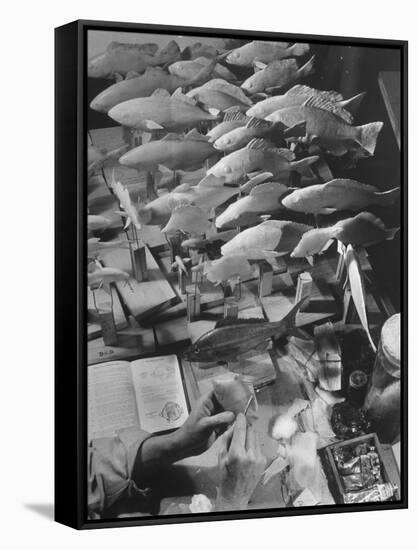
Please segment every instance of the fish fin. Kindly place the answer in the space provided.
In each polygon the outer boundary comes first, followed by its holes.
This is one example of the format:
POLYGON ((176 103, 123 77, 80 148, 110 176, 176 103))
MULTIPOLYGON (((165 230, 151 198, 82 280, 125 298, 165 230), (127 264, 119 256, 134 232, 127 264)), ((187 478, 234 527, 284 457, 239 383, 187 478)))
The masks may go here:
POLYGON ((265 129, 272 127, 273 124, 269 121, 268 121, 254 117, 251 117, 248 121, 246 125, 247 128, 267 128, 265 129))
MULTIPOLYGON (((365 191, 366 190, 372 193, 378 193, 378 189, 374 186, 367 184, 362 183, 355 180, 344 178, 336 178, 324 184, 324 188, 327 187, 341 186, 349 188, 353 190, 365 191)), ((398 189, 400 188, 395 188, 398 189)))
POLYGON ((307 175, 312 176, 312 171, 309 167, 316 162, 319 158, 319 156, 310 156, 312 157, 307 157, 300 160, 291 162, 291 166, 292 170, 294 170, 303 175, 307 175))
POLYGON ((125 78, 121 75, 123 74, 117 73, 113 73, 114 78, 116 83, 122 82, 124 79, 125 78))
POLYGON ((285 138, 294 137, 304 137, 306 134, 306 121, 303 121, 285 129, 284 132, 284 136, 285 138))
POLYGON ((287 149, 279 149, 270 141, 263 138, 252 138, 246 146, 247 149, 255 149, 269 151, 286 157, 286 155, 290 154, 294 155, 287 149))
POLYGON ((165 129, 161 125, 154 121, 148 119, 143 121, 144 123, 145 128, 149 131, 156 130, 161 130, 165 129))
POLYGON ((105 283, 101 282, 101 284, 99 286, 100 289, 102 287, 105 292, 110 295, 111 295, 111 290, 110 285, 109 283, 105 283))
POLYGON ((265 319, 255 318, 224 318, 217 321, 214 328, 219 328, 228 326, 243 325, 252 325, 266 322, 265 319))
POLYGON ((226 122, 226 121, 241 120, 248 120, 248 117, 243 113, 236 107, 230 107, 224 111, 223 121, 226 122))
POLYGON ((307 296, 301 300, 296 304, 293 307, 281 320, 274 323, 281 329, 284 322, 290 330, 293 331, 296 325, 296 318, 297 314, 302 306, 306 304, 311 297, 307 296))
POLYGON ((215 117, 219 117, 221 113, 222 112, 218 109, 209 107, 209 108, 206 109, 208 113, 215 117))
POLYGON ((277 191, 278 196, 277 199, 278 201, 281 195, 288 191, 288 187, 286 185, 275 182, 264 182, 251 189, 249 195, 254 196, 268 192, 277 191))
POLYGON ((259 61, 254 61, 253 65, 255 73, 265 69, 267 66, 268 65, 264 63, 259 61))
POLYGON ((343 100, 343 96, 339 93, 333 90, 326 91, 320 90, 301 84, 297 84, 289 90, 287 91, 285 95, 294 96, 301 95, 305 97, 320 96, 326 98, 330 101, 334 101, 335 102, 343 100))
POLYGON ((255 173, 255 175, 251 175, 250 179, 240 187, 241 192, 246 193, 248 193, 254 188, 258 185, 273 177, 273 174, 270 172, 257 172, 259 173, 255 173))
POLYGON ((371 155, 375 154, 374 153, 378 136, 384 123, 379 121, 370 123, 357 127, 358 132, 358 136, 355 140, 371 155))
POLYGON ((400 229, 400 227, 394 227, 396 228, 387 229, 386 232, 386 240, 393 240, 396 235, 400 229))
POLYGON ((338 101, 339 105, 343 108, 350 111, 352 113, 356 113, 362 101, 366 94, 366 92, 362 92, 353 97, 346 100, 340 99, 342 100, 338 101))
POLYGON ((178 87, 174 92, 171 97, 173 99, 179 100, 191 105, 196 106, 197 102, 195 99, 184 94, 181 87, 178 87))
POLYGON ((263 249, 261 251, 264 256, 264 257, 266 260, 273 259, 280 256, 281 254, 275 251, 271 250, 267 250, 263 249))
POLYGON ((301 77, 307 76, 314 72, 314 67, 315 55, 313 55, 304 65, 297 70, 298 75, 301 77))
POLYGON ((324 110, 330 112, 343 120, 348 124, 351 124, 353 121, 353 115, 340 106, 338 103, 331 101, 328 98, 318 95, 309 97, 303 104, 304 107, 312 107, 324 110))
POLYGON ((306 256, 305 258, 307 262, 308 262, 311 267, 313 267, 314 263, 314 261, 313 256, 306 256))
POLYGON ((187 183, 182 183, 184 184, 181 184, 175 188, 175 192, 178 193, 182 193, 190 191, 192 187, 187 183))
POLYGON ((196 73, 194 77, 190 79, 187 83, 190 86, 199 84, 204 82, 208 80, 212 74, 218 61, 214 59, 207 64, 208 65, 203 65, 201 69, 196 73))
POLYGON ((159 171, 164 174, 171 174, 174 172, 165 166, 161 164, 159 164, 158 167, 158 171, 159 171))
POLYGON ((162 137, 160 141, 178 141, 183 139, 183 136, 177 133, 173 132, 168 132, 163 138, 162 137))
POLYGON ((125 79, 126 80, 131 80, 131 79, 139 77, 141 75, 138 72, 134 71, 130 71, 126 74, 125 79))
POLYGON ((318 214, 323 214, 327 215, 335 213, 337 210, 336 208, 326 207, 322 207, 318 212, 318 214))
POLYGON ((162 88, 158 88, 150 95, 153 97, 169 98, 170 96, 170 94, 166 89, 162 88))
POLYGON ((289 57, 294 56, 302 56, 309 52, 310 48, 309 44, 305 43, 295 43, 287 49, 287 54, 289 54, 289 57))
POLYGON ((318 253, 318 254, 322 254, 333 244, 334 240, 332 238, 327 241, 318 253))
POLYGON ((396 203, 400 197, 400 187, 399 187, 380 193, 378 193, 376 197, 377 200, 379 205, 384 206, 389 206, 396 203))
POLYGON ((190 130, 184 137, 185 140, 189 140, 198 141, 208 142, 208 137, 199 133, 195 127, 194 129, 190 130))
POLYGON ((221 177, 217 177, 212 174, 207 174, 197 185, 197 187, 215 186, 219 187, 223 186, 225 182, 225 178, 221 177))

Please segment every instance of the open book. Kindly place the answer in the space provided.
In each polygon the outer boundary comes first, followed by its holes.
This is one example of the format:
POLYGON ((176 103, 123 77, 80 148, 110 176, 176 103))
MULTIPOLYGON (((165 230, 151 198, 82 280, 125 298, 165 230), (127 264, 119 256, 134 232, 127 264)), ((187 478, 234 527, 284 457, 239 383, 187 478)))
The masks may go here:
POLYGON ((177 428, 183 424, 188 415, 188 407, 182 377, 180 363, 175 355, 144 358, 132 362, 122 361, 109 362, 88 366, 88 438, 111 436, 115 430, 136 426, 150 433, 160 432, 177 428))

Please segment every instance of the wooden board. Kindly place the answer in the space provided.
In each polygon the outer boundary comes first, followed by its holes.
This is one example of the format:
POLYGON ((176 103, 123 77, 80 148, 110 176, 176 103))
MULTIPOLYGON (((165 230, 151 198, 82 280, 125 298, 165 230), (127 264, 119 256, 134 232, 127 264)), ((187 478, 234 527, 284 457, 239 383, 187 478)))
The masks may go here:
POLYGON ((119 249, 110 251, 102 255, 104 266, 116 267, 130 274, 131 277, 128 282, 124 281, 116 283, 119 292, 122 299, 132 316, 139 321, 149 316, 162 308, 167 307, 175 303, 178 299, 174 291, 161 272, 153 256, 146 246, 146 255, 148 271, 148 280, 142 282, 138 282, 132 277, 132 270, 129 250, 119 249))
MULTIPOLYGON (((111 289, 113 301, 113 311, 115 320, 116 328, 120 329, 127 326, 127 320, 120 301, 119 296, 115 288, 112 285, 111 289)), ((102 330, 99 321, 96 322, 88 323, 87 327, 88 333, 88 340, 96 338, 102 334, 102 330)), ((99 309, 101 304, 110 304, 111 298, 103 288, 95 290, 96 304, 99 309)), ((93 297, 93 292, 88 288, 87 290, 88 308, 94 316, 96 313, 96 309, 93 297)))

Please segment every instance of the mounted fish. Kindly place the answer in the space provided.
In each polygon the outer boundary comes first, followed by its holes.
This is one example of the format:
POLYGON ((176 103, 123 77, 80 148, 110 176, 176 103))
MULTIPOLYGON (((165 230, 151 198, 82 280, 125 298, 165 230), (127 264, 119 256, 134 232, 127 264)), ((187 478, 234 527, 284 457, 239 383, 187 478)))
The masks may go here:
POLYGON ((382 221, 374 215, 368 212, 361 212, 357 216, 339 221, 335 225, 324 228, 313 229, 303 235, 300 241, 292 253, 290 257, 309 257, 324 252, 330 245, 334 239, 337 239, 345 244, 349 244, 366 247, 376 244, 385 240, 392 240, 400 228, 387 229, 382 221))
MULTIPOLYGON (((225 153, 229 153, 244 147, 254 138, 264 138, 269 140, 277 146, 284 147, 286 144, 285 140, 287 127, 280 123, 273 123, 252 117, 254 118, 249 119, 245 126, 239 127, 232 130, 218 138, 214 143, 214 148, 225 153)), ((306 132, 304 124, 300 130, 299 135, 304 136, 306 132)))
POLYGON ((284 193, 288 192, 288 187, 282 184, 275 182, 268 182, 257 186, 252 189, 249 195, 241 198, 227 207, 216 219, 216 227, 220 229, 227 227, 236 227, 245 225, 249 225, 259 218, 259 215, 274 212, 283 208, 280 202, 280 200, 284 193))
POLYGON ((300 67, 295 59, 285 59, 271 62, 267 66, 260 63, 256 63, 256 72, 242 83, 241 88, 249 94, 254 94, 262 92, 272 93, 280 90, 310 75, 314 70, 314 55, 306 64, 300 67))
POLYGON ((163 165, 159 165, 158 169, 154 171, 155 185, 157 189, 161 189, 166 188, 171 190, 183 183, 193 186, 197 185, 204 177, 207 169, 201 167, 197 170, 192 171, 176 170, 171 170, 163 165))
POLYGON ((111 42, 104 52, 95 56, 88 61, 87 72, 88 77, 95 78, 120 78, 131 72, 141 74, 150 66, 162 65, 175 62, 179 58, 181 53, 178 44, 174 41, 170 41, 165 47, 158 52, 158 46, 152 43, 144 44, 127 44, 116 42, 111 42))
POLYGON ((304 303, 304 299, 292 308, 290 312, 277 322, 269 322, 262 319, 225 319, 218 321, 213 329, 201 336, 183 355, 186 360, 194 362, 205 362, 226 361, 235 359, 242 354, 253 349, 265 349, 266 341, 272 337, 277 338, 293 334, 300 334, 295 325, 297 312, 304 303))
POLYGON ((194 170, 199 168, 204 161, 216 153, 216 151, 206 136, 199 134, 194 128, 186 136, 170 133, 159 140, 149 142, 133 149, 124 154, 118 161, 121 165, 140 170, 154 171, 160 164, 172 170, 194 170))
POLYGON ((273 61, 296 56, 302 56, 309 52, 310 48, 308 44, 300 43, 291 44, 286 42, 260 41, 252 41, 232 51, 226 56, 225 61, 231 65, 244 66, 252 66, 256 62, 269 63, 273 61))
POLYGON ((129 249, 129 241, 125 240, 107 241, 102 241, 97 238, 90 238, 87 242, 87 252, 88 258, 95 258, 99 257, 101 253, 104 253, 110 250, 123 248, 125 249, 129 249))
POLYGON ((235 236, 238 232, 234 229, 226 231, 219 232, 206 238, 202 238, 200 237, 196 238, 192 238, 182 241, 181 247, 186 249, 188 248, 192 248, 207 251, 207 248, 214 243, 221 242, 226 242, 235 236))
POLYGON ((218 78, 211 80, 205 84, 188 92, 187 96, 203 104, 209 108, 213 108, 222 111, 235 107, 242 111, 246 111, 252 104, 252 102, 239 87, 232 84, 223 79, 218 78))
POLYGON ((255 175, 249 174, 249 180, 240 187, 242 193, 249 194, 253 188, 263 183, 272 179, 274 175, 270 172, 256 172, 255 175))
POLYGON ((249 228, 241 232, 222 247, 221 251, 224 256, 242 256, 251 260, 258 260, 265 259, 269 261, 276 257, 288 254, 292 251, 300 240, 303 234, 312 229, 312 227, 294 222, 290 221, 272 220, 268 220, 254 227, 249 228))
POLYGON ((201 235, 206 233, 211 227, 211 223, 208 221, 206 212, 198 206, 194 205, 181 205, 176 207, 172 210, 170 218, 168 222, 162 230, 162 233, 174 234, 178 231, 192 235, 201 235))
POLYGON ((212 143, 219 139, 220 137, 234 129, 245 126, 249 119, 249 117, 245 116, 242 112, 235 110, 230 110, 225 113, 222 122, 215 126, 206 134, 210 142, 212 143))
POLYGON ((275 122, 281 122, 287 126, 293 126, 299 123, 306 122, 306 137, 307 141, 323 142, 328 150, 333 142, 341 142, 352 141, 357 143, 371 155, 373 156, 378 136, 383 125, 383 122, 374 122, 359 126, 351 126, 352 115, 343 109, 336 109, 336 104, 325 100, 320 97, 310 97, 303 105, 284 108, 276 111, 267 117, 267 120, 275 122))
POLYGON ((132 99, 121 103, 112 108, 108 113, 111 118, 123 126, 142 129, 144 131, 150 132, 158 130, 177 131, 195 127, 201 122, 218 120, 217 111, 215 115, 200 108, 192 98, 186 96, 178 89, 171 97, 166 90, 157 89, 150 97, 132 99))
POLYGON ((131 199, 128 189, 124 188, 120 182, 116 182, 113 176, 111 184, 112 189, 119 201, 122 210, 119 212, 124 219, 125 217, 125 224, 124 229, 127 229, 132 223, 135 228, 139 230, 142 228, 142 224, 139 218, 138 213, 131 199))
POLYGON ((252 106, 247 112, 247 116, 252 116, 260 118, 264 118, 276 111, 285 108, 304 104, 310 97, 320 97, 334 104, 337 109, 344 109, 350 112, 356 111, 365 95, 365 91, 345 101, 342 95, 335 91, 324 91, 315 89, 304 85, 299 84, 294 86, 283 95, 276 95, 265 99, 252 106))
POLYGON ((290 150, 276 147, 268 141, 261 139, 253 139, 243 148, 233 152, 222 158, 213 166, 207 172, 208 175, 213 175, 219 178, 225 178, 225 182, 231 184, 236 184, 244 177, 250 173, 261 170, 271 172, 273 176, 287 180, 293 170, 303 173, 310 172, 309 166, 318 160, 317 156, 310 157, 297 161, 294 160, 294 155, 290 150))
MULTIPOLYGON (((169 66, 168 70, 170 74, 185 81, 195 81, 196 76, 201 72, 203 68, 208 66, 212 63, 210 58, 200 56, 192 60, 188 60, 178 61, 169 66)), ((229 82, 236 82, 236 77, 229 69, 218 63, 213 65, 212 74, 213 78, 223 79, 229 82)))
POLYGON ((92 272, 87 273, 87 282, 89 287, 93 290, 103 288, 110 296, 111 294, 110 284, 122 281, 128 281, 130 277, 129 273, 123 271, 117 268, 111 267, 103 267, 99 264, 96 264, 96 269, 92 272))
POLYGON ((350 288, 353 301, 355 306, 363 328, 365 331, 372 349, 376 353, 377 349, 371 337, 368 325, 366 305, 366 294, 359 260, 356 253, 351 244, 349 244, 346 249, 345 254, 345 260, 350 288))
MULTIPOLYGON (((239 281, 247 279, 255 275, 255 267, 251 265, 245 257, 235 256, 229 256, 210 261, 206 261, 203 265, 203 273, 209 281, 217 286, 228 282, 233 283, 233 285, 237 284, 239 281)), ((196 266, 196 269, 192 267, 192 270, 199 270, 201 266, 196 266)))
POLYGON ((350 179, 335 179, 323 184, 318 184, 295 190, 282 199, 282 204, 287 208, 298 212, 316 214, 331 214, 338 210, 361 210, 371 205, 386 207, 390 206, 396 203, 400 196, 400 187, 384 192, 380 192, 376 187, 358 182, 350 179))

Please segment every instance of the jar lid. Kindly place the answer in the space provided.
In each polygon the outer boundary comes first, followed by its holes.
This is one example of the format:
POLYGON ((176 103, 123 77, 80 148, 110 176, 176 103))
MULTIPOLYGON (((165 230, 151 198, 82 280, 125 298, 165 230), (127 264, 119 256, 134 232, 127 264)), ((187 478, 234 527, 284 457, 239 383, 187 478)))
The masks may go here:
POLYGON ((381 334, 381 346, 384 353, 389 360, 393 368, 393 372, 389 372, 392 376, 399 377, 400 373, 395 372, 400 370, 401 342, 401 336, 400 332, 401 318, 399 313, 390 317, 383 326, 381 334))

